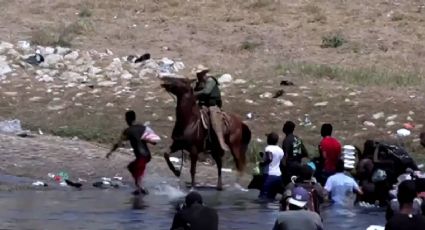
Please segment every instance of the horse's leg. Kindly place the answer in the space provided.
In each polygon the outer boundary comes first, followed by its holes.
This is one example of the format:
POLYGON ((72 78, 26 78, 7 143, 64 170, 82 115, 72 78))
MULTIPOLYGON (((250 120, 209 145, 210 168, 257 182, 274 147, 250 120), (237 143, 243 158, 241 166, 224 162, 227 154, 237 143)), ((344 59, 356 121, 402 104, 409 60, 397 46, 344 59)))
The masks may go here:
POLYGON ((192 150, 190 154, 191 162, 191 167, 190 171, 191 175, 191 184, 192 188, 195 188, 195 183, 196 166, 198 158, 198 154, 197 151, 192 150))
POLYGON ((222 181, 222 157, 224 154, 223 150, 218 150, 216 149, 212 154, 212 156, 216 163, 218 172, 217 189, 218 190, 220 191, 223 190, 222 181))
POLYGON ((239 184, 241 177, 242 179, 243 172, 245 168, 245 161, 244 154, 246 154, 242 151, 241 144, 233 142, 230 147, 234 160, 236 168, 238 172, 237 179, 236 183, 239 184))

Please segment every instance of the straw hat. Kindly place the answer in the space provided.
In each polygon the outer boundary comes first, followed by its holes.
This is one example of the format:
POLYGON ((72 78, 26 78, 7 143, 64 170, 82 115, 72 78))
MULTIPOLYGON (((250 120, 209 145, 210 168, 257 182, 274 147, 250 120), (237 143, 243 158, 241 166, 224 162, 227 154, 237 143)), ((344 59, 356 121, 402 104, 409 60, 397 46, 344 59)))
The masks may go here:
POLYGON ((201 64, 199 65, 194 69, 194 73, 198 74, 201 73, 205 72, 209 72, 209 68, 201 64))

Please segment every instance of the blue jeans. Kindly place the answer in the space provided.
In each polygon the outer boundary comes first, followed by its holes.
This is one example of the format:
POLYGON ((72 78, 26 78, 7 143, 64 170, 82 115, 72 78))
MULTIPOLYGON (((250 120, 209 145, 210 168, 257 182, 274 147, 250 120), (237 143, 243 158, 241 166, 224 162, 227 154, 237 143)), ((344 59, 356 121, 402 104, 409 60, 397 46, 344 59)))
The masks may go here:
POLYGON ((275 197, 279 190, 282 186, 282 181, 281 176, 265 175, 265 178, 264 183, 259 196, 260 198, 275 199, 275 197))

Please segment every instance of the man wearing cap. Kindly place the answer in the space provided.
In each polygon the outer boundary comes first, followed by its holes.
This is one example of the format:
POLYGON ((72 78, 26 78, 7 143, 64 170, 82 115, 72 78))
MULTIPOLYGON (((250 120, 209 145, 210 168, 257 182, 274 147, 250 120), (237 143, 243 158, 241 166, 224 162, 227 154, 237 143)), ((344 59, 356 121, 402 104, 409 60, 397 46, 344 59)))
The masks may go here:
POLYGON ((175 214, 172 225, 171 230, 184 230, 188 229, 195 230, 218 230, 218 216, 217 211, 211 208, 203 206, 203 202, 202 197, 198 192, 192 192, 187 195, 185 199, 185 203, 180 211, 175 214))
MULTIPOLYGON (((287 203, 286 211, 280 212, 274 225, 273 230, 323 230, 323 225, 320 216, 315 212, 307 210, 307 204, 310 198, 310 195, 308 191, 302 187, 296 187, 292 189, 291 195, 284 204, 285 206, 287 203)), ((286 208, 281 207, 282 211, 286 208)))
POLYGON ((229 151, 229 148, 225 142, 224 138, 223 127, 223 120, 221 110, 222 102, 221 98, 221 94, 218 81, 213 77, 208 75, 209 70, 206 66, 199 65, 196 70, 197 81, 196 85, 194 89, 194 93, 198 100, 198 104, 202 107, 207 107, 209 110, 212 127, 216 134, 218 138, 221 148, 225 151, 229 151))

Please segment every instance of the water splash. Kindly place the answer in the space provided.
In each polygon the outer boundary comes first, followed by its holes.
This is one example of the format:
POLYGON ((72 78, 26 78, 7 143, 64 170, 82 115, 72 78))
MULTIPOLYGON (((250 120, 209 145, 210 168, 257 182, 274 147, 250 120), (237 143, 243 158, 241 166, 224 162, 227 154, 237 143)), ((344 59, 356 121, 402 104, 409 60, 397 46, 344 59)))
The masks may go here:
POLYGON ((175 187, 169 184, 165 183, 155 186, 155 189, 154 194, 156 195, 167 196, 169 200, 175 200, 183 197, 186 196, 187 193, 184 191, 179 187, 175 187))

